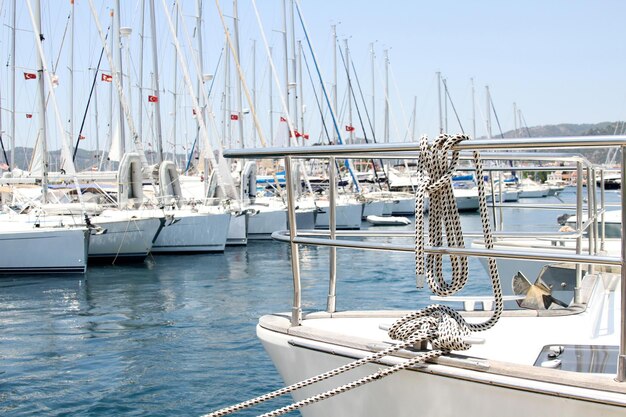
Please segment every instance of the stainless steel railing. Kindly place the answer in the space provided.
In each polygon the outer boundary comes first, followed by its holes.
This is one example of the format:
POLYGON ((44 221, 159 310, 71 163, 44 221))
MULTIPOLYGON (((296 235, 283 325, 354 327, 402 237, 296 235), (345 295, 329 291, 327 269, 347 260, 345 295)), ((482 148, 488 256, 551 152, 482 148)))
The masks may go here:
MULTIPOLYGON (((290 228, 288 232, 278 232, 273 235, 276 239, 289 242, 291 248, 293 283, 292 325, 296 326, 301 323, 302 315, 300 268, 298 245, 322 245, 331 247, 330 279, 327 309, 331 312, 335 311, 336 247, 372 250, 414 251, 413 247, 408 245, 376 244, 369 242, 341 240, 337 239, 335 219, 336 203, 335 158, 373 158, 414 159, 419 151, 419 145, 415 143, 390 143, 369 145, 343 145, 327 146, 228 150, 223 153, 225 157, 258 159, 269 158, 284 158, 287 182, 287 200, 290 228), (329 238, 309 237, 298 233, 295 212, 296 207, 292 165, 293 159, 329 158, 330 174, 329 207, 330 213, 329 238)), ((580 279, 582 264, 621 265, 621 333, 617 380, 626 382, 626 245, 622 245, 620 258, 595 256, 595 241, 598 230, 595 187, 588 186, 588 220, 583 224, 583 193, 582 187, 583 169, 586 169, 588 181, 595 181, 595 171, 589 162, 581 157, 575 157, 577 177, 576 231, 576 255, 566 255, 526 252, 522 254, 512 251, 433 247, 427 248, 426 252, 431 253, 553 261, 575 262, 577 266, 577 275, 580 279), (582 255, 583 225, 587 228, 590 239, 589 255, 582 255)), ((591 137, 535 138, 521 139, 479 140, 463 141, 454 148, 459 151, 472 151, 476 150, 497 151, 550 149, 565 150, 605 147, 619 147, 622 152, 621 177, 622 184, 626 184, 626 136, 596 136, 591 137)), ((483 159, 496 158, 508 160, 512 158, 546 158, 542 154, 526 155, 505 152, 505 156, 487 152, 482 155, 483 159)), ((622 193, 621 199, 622 217, 622 237, 626 236, 626 193, 622 193)), ((604 192, 601 190, 601 204, 604 209, 604 192)))

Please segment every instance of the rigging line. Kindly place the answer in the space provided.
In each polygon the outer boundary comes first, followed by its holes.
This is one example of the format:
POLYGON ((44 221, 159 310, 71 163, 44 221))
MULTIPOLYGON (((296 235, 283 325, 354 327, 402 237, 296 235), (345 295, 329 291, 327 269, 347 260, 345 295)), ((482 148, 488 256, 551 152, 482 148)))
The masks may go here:
MULTIPOLYGON (((93 93, 95 88, 100 67, 103 58, 104 52, 104 46, 101 51, 97 66, 94 73, 94 76, 88 99, 86 105, 78 135, 76 141, 76 143, 72 157, 72 161, 75 162, 76 157, 82 134, 86 120, 87 116, 93 93)), ((107 40, 110 28, 109 26, 105 35, 105 42, 107 40)))
MULTIPOLYGON (((8 171, 11 172, 12 169, 7 154, 2 136, 2 118, 0 114, 0 144, 5 160, 5 162, 8 167, 8 171)), ((0 103, 2 95, 1 92, 1 88, 0 88, 0 103)), ((12 152, 15 152, 14 148, 13 150, 12 148, 12 152)), ((0 83, 0 87, 1 87, 1 84, 0 83)))
MULTIPOLYGON (((352 67, 357 85, 366 115, 372 134, 372 139, 374 143, 377 143, 376 138, 375 131, 372 124, 371 118, 369 114, 360 82, 356 69, 352 61, 352 67)), ((367 137, 358 105, 356 105, 357 113, 361 123, 365 138, 367 143, 367 137)), ((384 174, 385 174, 385 178, 388 178, 384 163, 381 158, 379 161, 384 174)), ((377 180, 378 178, 376 171, 376 167, 374 165, 374 169, 377 180)), ((387 186, 389 192, 390 190, 390 186, 387 180, 387 186)), ((382 192, 382 186, 378 185, 381 189, 382 192)), ((356 98, 354 98, 355 102, 356 103, 356 98)))
MULTIPOLYGON (((299 1, 294 2, 303 31, 316 69, 328 107, 331 109, 331 115, 339 143, 339 144, 343 144, 341 137, 341 133, 333 110, 325 87, 323 81, 311 42, 301 13, 299 1)), ((348 169, 354 185, 357 192, 359 192, 360 188, 357 180, 351 168, 351 165, 349 159, 345 159, 345 164, 348 169)))
POLYGON ((321 120, 324 130, 328 144, 331 144, 330 136, 329 134, 327 125, 325 121, 325 117, 322 108, 314 81, 313 80, 308 62, 305 54, 302 54, 306 67, 312 87, 312 90, 314 94, 316 103, 320 114, 321 120))
MULTIPOLYGON (((199 135, 197 134, 192 144, 189 154, 186 166, 184 171, 186 174, 190 170, 193 158, 193 156, 199 135)), ((216 77, 214 76, 211 81, 207 95, 207 104, 210 100, 211 94, 213 89, 216 77)), ((218 73, 219 68, 224 51, 224 47, 222 47, 215 69, 214 74, 218 73)), ((200 128, 198 125, 197 129, 199 132, 200 128)), ((198 117, 202 115, 196 115, 198 117)))
POLYGON ((524 125, 524 127, 526 131, 529 138, 532 137, 531 134, 531 133, 527 125, 525 118, 520 109, 520 116, 522 121, 524 125))
MULTIPOLYGON (((447 82, 444 81, 444 91, 451 105, 456 118, 462 133, 463 134, 465 134, 462 124, 455 106, 448 89, 447 86, 447 82)), ((496 120, 498 120, 497 115, 496 116, 496 120)), ((498 121, 498 126, 500 126, 499 122, 498 121)), ((495 114, 495 110, 494 108, 494 112, 495 114)))
MULTIPOLYGON (((365 143, 369 144, 370 143, 367 137, 367 133, 364 124, 363 120, 353 87, 351 81, 350 70, 347 64, 342 51, 341 48, 339 50, 342 61, 344 65, 348 79, 348 88, 355 105, 355 107, 361 128, 363 131, 365 143)), ((379 177, 376 170, 375 159, 370 159, 374 173, 376 183, 382 192, 382 187, 379 181, 379 177)), ((379 159, 379 163, 383 166, 384 171, 384 167, 382 159, 379 159)), ((356 78, 356 71, 353 66, 354 72, 356 78)))
POLYGON ((505 139, 504 138, 504 137, 497 113, 492 99, 491 95, 489 95, 489 99, 491 107, 493 111, 500 134, 501 138, 505 139))
MULTIPOLYGON (((302 56, 304 60, 312 87, 318 109, 320 114, 321 120, 327 140, 329 145, 332 144, 328 130, 325 120, 324 114, 315 85, 306 56, 303 52, 302 56)), ((339 166, 337 161, 335 159, 335 165, 340 182, 343 182, 343 180, 339 166)))

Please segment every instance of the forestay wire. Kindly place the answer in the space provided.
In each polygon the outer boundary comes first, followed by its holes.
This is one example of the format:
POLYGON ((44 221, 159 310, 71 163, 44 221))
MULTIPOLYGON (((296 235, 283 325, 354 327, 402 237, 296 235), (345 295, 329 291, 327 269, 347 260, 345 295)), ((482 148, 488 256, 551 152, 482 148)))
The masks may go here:
MULTIPOLYGON (((421 346, 424 342, 430 342, 432 349, 420 352, 415 356, 396 365, 380 369, 376 372, 359 379, 267 413, 260 417, 273 417, 282 415, 385 377, 395 373, 435 359, 452 351, 468 350, 470 346, 465 340, 472 332, 488 330, 497 322, 503 310, 502 292, 495 259, 488 258, 489 273, 493 288, 494 302, 494 311, 491 317, 483 323, 470 324, 456 311, 446 306, 435 304, 402 317, 391 326, 388 333, 389 337, 398 342, 386 349, 327 372, 244 402, 208 414, 202 417, 218 417, 234 413, 343 373, 369 363, 373 363, 404 349, 421 346)), ((424 204, 427 193, 430 200, 429 229, 429 245, 435 247, 443 246, 444 236, 448 247, 464 247, 459 215, 452 189, 452 176, 459 159, 459 153, 452 147, 469 138, 465 135, 451 136, 442 133, 431 145, 425 136, 420 139, 420 155, 418 161, 418 185, 416 191, 416 219, 415 234, 416 274, 419 286, 425 277, 432 292, 441 296, 451 296, 464 287, 468 277, 468 265, 466 256, 451 255, 452 277, 449 283, 443 275, 443 254, 425 254, 424 223, 424 204)), ((482 164, 478 150, 473 152, 479 194, 479 208, 486 248, 493 249, 493 241, 487 208, 482 164)))

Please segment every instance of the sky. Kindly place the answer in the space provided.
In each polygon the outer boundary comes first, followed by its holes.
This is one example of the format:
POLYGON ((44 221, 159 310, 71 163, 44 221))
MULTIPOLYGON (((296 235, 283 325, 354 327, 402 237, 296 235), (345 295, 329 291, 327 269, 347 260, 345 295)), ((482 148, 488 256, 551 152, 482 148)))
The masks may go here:
MULTIPOLYGON (((484 89, 488 85, 496 114, 491 113, 494 136, 499 133, 495 116, 504 132, 514 128, 514 102, 527 126, 564 123, 593 123, 626 119, 625 45, 626 29, 622 21, 626 13, 626 2, 609 0, 441 1, 413 1, 301 0, 301 10, 321 74, 314 70, 313 59, 296 16, 295 40, 304 42, 304 55, 312 73, 303 68, 303 100, 306 107, 304 125, 298 128, 310 136, 308 144, 327 140, 315 95, 323 101, 319 75, 330 95, 334 78, 332 25, 336 25, 338 44, 344 54, 346 39, 356 73, 350 73, 361 117, 372 116, 377 140, 384 138, 385 77, 384 50, 389 52, 389 73, 390 141, 407 141, 414 135, 437 135, 439 127, 437 72, 446 80, 449 94, 447 126, 450 133, 464 131, 473 136, 473 120, 476 124, 476 136, 485 136, 487 112, 484 89), (372 79, 371 43, 375 52, 374 75, 372 79), (361 84, 365 106, 356 85, 361 84), (413 103, 417 120, 413 128, 413 103), (472 106, 472 79, 475 99, 472 106), (458 113, 459 126, 452 105, 458 113)), ((270 73, 267 53, 251 0, 239 0, 240 61, 248 87, 256 86, 256 110, 266 142, 277 144, 286 142, 278 131, 283 114, 277 87, 283 88, 283 0, 256 0, 267 43, 272 47, 279 84, 272 83, 273 112, 269 108, 270 73), (253 74, 252 48, 256 40, 256 78, 253 74), (270 114, 274 125, 271 135, 270 114)), ((159 95, 164 147, 187 153, 196 136, 195 121, 179 63, 176 80, 177 102, 173 102, 175 57, 172 38, 164 16, 162 0, 155 0, 160 88, 159 95), (176 131, 173 122, 174 107, 177 114, 176 131)), ((231 63, 230 89, 225 89, 224 62, 224 32, 214 0, 203 2, 203 73, 213 75, 210 103, 214 114, 209 131, 215 141, 224 136, 222 121, 236 111, 236 70, 231 63), (225 96, 231 96, 231 106, 226 105, 225 96)), ((122 56, 124 72, 130 65, 132 92, 129 103, 136 122, 141 102, 143 119, 142 136, 147 148, 154 146, 154 105, 147 101, 153 71, 149 14, 146 5, 143 88, 139 97, 139 66, 140 0, 121 0, 121 27, 132 27, 129 53, 122 56)), ((32 146, 37 134, 36 81, 25 80, 22 73, 36 70, 36 52, 26 1, 19 1, 17 11, 16 146, 32 146)), ((66 33, 70 0, 41 0, 46 63, 55 69, 60 82, 55 91, 64 131, 69 131, 69 37, 66 33)), ((75 138, 83 116, 101 46, 87 0, 76 0, 74 116, 75 138)), ((11 122, 10 53, 12 0, 0 0, 0 59, 0 85, 3 139, 8 140, 11 122)), ((97 130, 93 101, 86 119, 81 146, 86 149, 105 148, 110 141, 109 112, 110 83, 96 82, 99 117, 97 130)), ((194 84, 197 77, 193 57, 197 56, 196 1, 184 0, 179 35, 194 84), (188 47, 186 32, 194 45, 188 47)), ((338 54, 337 123, 345 141, 348 134, 344 126, 353 124, 357 138, 365 133, 358 119, 356 103, 352 103, 353 122, 349 122, 347 77, 338 54)), ((116 1, 93 0, 105 31, 116 1)), ((251 113, 244 114, 245 147, 260 146, 258 134, 253 138, 251 113)), ((52 150, 60 146, 60 135, 49 104, 48 128, 52 150)), ((219 2, 233 35, 233 2, 219 2)), ((238 131, 233 122, 225 141, 226 146, 240 146, 238 131)), ((320 106, 328 129, 333 125, 326 105, 320 106)), ((100 70, 109 72, 109 64, 105 57, 100 70)), ((364 120, 365 132, 372 137, 368 122, 364 120)), ((242 109, 251 108, 244 95, 242 109)), ((212 81, 206 81, 204 90, 207 94, 212 81)), ((166 0, 167 7, 172 10, 173 0, 166 0)))

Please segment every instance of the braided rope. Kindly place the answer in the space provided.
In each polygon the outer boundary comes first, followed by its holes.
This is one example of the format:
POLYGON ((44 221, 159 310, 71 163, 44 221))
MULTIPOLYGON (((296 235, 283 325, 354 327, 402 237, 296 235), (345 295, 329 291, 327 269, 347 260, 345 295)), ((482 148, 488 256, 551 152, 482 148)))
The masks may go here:
MULTIPOLYGON (((451 351, 467 350, 471 346, 464 341, 474 331, 482 331, 490 328, 498 321, 503 309, 503 299, 495 259, 489 258, 488 263, 494 296, 494 314, 483 323, 468 324, 459 313, 449 307, 435 304, 402 317, 391 326, 388 332, 390 338, 399 342, 386 349, 327 372, 244 402, 207 414, 202 417, 221 417, 250 407, 335 376, 368 363, 373 363, 400 350, 429 341, 433 349, 419 354, 399 364, 379 370, 367 376, 264 414, 260 417, 276 417, 345 392, 411 367, 434 359, 451 351)), ((416 225, 415 232, 416 274, 418 287, 425 276, 432 291, 437 295, 448 296, 463 288, 468 278, 468 257, 451 255, 452 280, 448 283, 443 275, 443 260, 440 254, 428 254, 425 258, 424 223, 424 205, 426 193, 430 198, 429 237, 431 246, 443 246, 443 232, 445 227, 445 237, 449 247, 465 247, 458 212, 452 188, 452 176, 459 158, 459 151, 450 151, 455 145, 469 137, 463 135, 449 136, 441 134, 431 146, 425 136, 420 139, 420 155, 418 161, 418 183, 416 189, 416 225)), ((480 216, 487 249, 493 249, 493 243, 486 202, 482 163, 478 152, 474 152, 473 156, 478 179, 480 216)))

